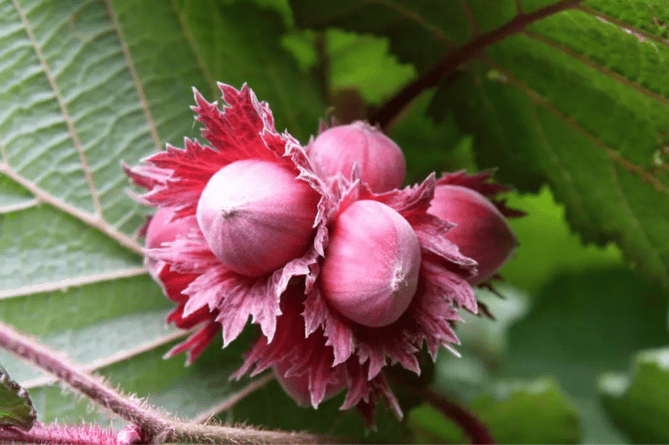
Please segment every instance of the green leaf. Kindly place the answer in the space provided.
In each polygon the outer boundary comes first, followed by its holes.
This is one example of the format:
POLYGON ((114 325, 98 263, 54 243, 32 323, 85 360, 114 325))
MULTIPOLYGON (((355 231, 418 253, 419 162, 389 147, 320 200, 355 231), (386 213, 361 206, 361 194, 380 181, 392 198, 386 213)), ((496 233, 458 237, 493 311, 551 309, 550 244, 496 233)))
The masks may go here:
MULTIPOLYGON (((338 93, 354 91, 360 94, 366 105, 374 106, 391 95, 416 75, 413 65, 399 63, 394 55, 389 54, 389 45, 387 39, 379 38, 369 34, 361 35, 336 29, 330 29, 321 33, 310 31, 293 32, 283 37, 282 43, 295 57, 303 70, 320 70, 319 75, 327 78, 325 80, 334 106, 338 105, 336 101, 338 93)), ((361 118, 367 117, 364 110, 361 118)))
POLYGON ((552 377, 533 380, 499 383, 496 387, 496 392, 491 396, 484 396, 474 401, 471 407, 489 428, 498 443, 580 443, 580 422, 578 414, 562 388, 552 377))
POLYGON ((669 208, 666 197, 668 192, 664 161, 669 123, 664 87, 667 71, 664 65, 666 47, 636 36, 623 26, 599 20, 597 14, 589 10, 562 12, 534 24, 522 35, 509 37, 489 47, 484 60, 448 88, 443 88, 432 107, 444 116, 450 113, 463 129, 474 133, 476 158, 481 167, 500 166, 498 178, 512 183, 522 190, 534 190, 543 182, 550 183, 558 200, 566 204, 568 220, 584 241, 603 244, 613 239, 623 251, 627 261, 648 277, 669 286, 669 257, 666 253, 669 208))
POLYGON ((358 89, 368 104, 376 105, 389 96, 415 76, 415 70, 411 65, 399 64, 394 56, 388 54, 388 41, 369 35, 362 36, 333 29, 326 32, 327 49, 330 60, 330 85, 333 90, 352 88, 358 89))
POLYGON ((501 269, 500 274, 505 280, 527 291, 532 297, 542 289, 558 273, 579 272, 586 270, 624 266, 622 253, 612 241, 604 248, 594 245, 584 246, 579 236, 571 232, 565 218, 565 206, 555 202, 555 198, 548 187, 544 185, 539 194, 525 194, 513 193, 506 196, 510 207, 521 209, 527 213, 525 217, 509 219, 509 222, 520 243, 511 260, 501 269))
POLYGON ((526 317, 510 328, 508 336, 509 349, 498 375, 503 378, 532 378, 539 375, 551 374, 570 396, 581 416, 585 442, 624 442, 608 422, 598 402, 596 379, 603 369, 622 372, 626 358, 636 350, 664 345, 669 341, 666 326, 667 299, 658 287, 648 285, 629 271, 619 268, 558 275, 535 299, 535 304, 526 317))
MULTIPOLYGON (((200 126, 193 123, 193 85, 209 100, 221 100, 215 80, 239 87, 246 81, 260 99, 270 102, 280 132, 285 128, 303 140, 316 130, 325 109, 314 79, 304 74, 279 42, 286 29, 285 16, 251 3, 125 0, 75 2, 0 0, 0 231, 0 318, 91 371, 99 373, 127 392, 144 398, 177 416, 187 418, 204 413, 249 384, 249 379, 230 382, 227 377, 241 365, 241 356, 255 336, 253 329, 224 351, 218 339, 192 367, 183 367, 184 356, 163 361, 162 356, 188 333, 165 327, 165 318, 173 306, 144 270, 137 233, 149 213, 127 196, 129 182, 119 166, 122 160, 132 165, 170 143, 182 147, 184 137, 199 137, 200 126)), ((17 371, 12 374, 29 391, 44 422, 109 421, 109 414, 92 411, 85 400, 63 392, 51 377, 1 351, 0 360, 17 371)), ((244 421, 261 426, 262 410, 255 409, 244 421)))
MULTIPOLYGON (((148 100, 161 110, 153 113, 174 113, 175 104, 167 100, 167 94, 175 85, 186 101, 177 110, 186 115, 180 121, 180 125, 192 123, 192 114, 189 108, 193 101, 189 86, 196 85, 209 100, 221 97, 215 84, 218 80, 238 88, 247 82, 260 99, 269 103, 275 117, 277 130, 286 130, 304 142, 318 129, 317 119, 324 114, 325 109, 319 98, 315 81, 304 74, 280 44, 280 38, 286 30, 284 19, 274 11, 262 9, 250 2, 238 2, 229 6, 216 1, 206 4, 184 0, 155 3, 144 0, 136 1, 120 0, 113 2, 120 25, 127 39, 141 77, 151 86, 148 100), (181 81, 182 73, 189 73, 190 77, 181 81), (147 38, 158 46, 147 45, 147 38), (150 100, 152 92, 156 101, 150 100), (147 36, 146 29, 152 32, 147 36)), ((185 131, 165 128, 171 136, 163 139, 181 145, 185 131)), ((165 122, 166 127, 174 122, 165 122)))
POLYGON ((669 393, 669 349, 664 348, 653 350, 648 350, 637 353, 633 359, 631 369, 627 375, 620 373, 607 373, 600 376, 598 381, 600 396, 604 409, 616 425, 635 443, 665 443, 669 441, 669 405, 667 397, 669 393))
POLYGON ((28 430, 32 427, 36 420, 36 412, 30 399, 26 391, 9 377, 5 369, 0 366, 0 427, 5 426, 11 426, 23 429, 28 430))
MULTIPOLYGON (((172 345, 156 344, 149 348, 140 346, 128 351, 126 358, 113 360, 105 359, 93 362, 95 372, 109 379, 127 394, 136 394, 147 399, 149 403, 186 418, 194 418, 222 402, 248 384, 248 380, 238 382, 229 380, 229 375, 241 366, 243 353, 253 333, 249 332, 222 352, 220 338, 213 342, 193 365, 185 368, 183 356, 167 360, 161 359, 172 345)), ((60 422, 75 423, 83 419, 92 422, 109 422, 110 413, 99 410, 91 410, 91 405, 86 399, 63 392, 59 385, 51 385, 55 380, 48 378, 41 378, 27 382, 28 389, 43 422, 60 422)), ((138 335, 137 321, 120 327, 138 335)), ((156 318, 156 324, 160 321, 165 322, 156 318)))
POLYGON ((402 63, 412 63, 420 70, 435 63, 434 53, 440 54, 454 45, 466 40, 470 32, 462 2, 442 2, 434 0, 418 2, 403 0, 392 4, 388 3, 360 2, 356 0, 350 0, 334 2, 313 2, 306 0, 290 0, 296 24, 301 27, 321 30, 330 27, 337 27, 344 30, 375 34, 388 37, 392 50, 402 63), (416 45, 417 40, 424 43, 416 45))
MULTIPOLYGON (((580 422, 578 414, 562 388, 553 378, 546 377, 527 381, 510 381, 497 383, 493 389, 493 394, 478 397, 468 407, 488 429, 498 443, 580 443, 580 422)), ((419 442, 440 443, 463 443, 467 440, 455 424, 429 405, 422 405, 411 411, 410 423, 419 432, 419 442)))
POLYGON ((445 73, 460 72, 456 81, 443 83, 434 97, 430 113, 436 120, 454 120, 463 134, 473 134, 476 163, 482 168, 499 167, 498 178, 523 190, 536 192, 543 183, 550 184, 558 201, 566 205, 569 224, 586 241, 603 245, 612 240, 623 250, 627 262, 635 266, 641 273, 669 289, 669 222, 667 148, 669 141, 669 93, 667 89, 669 48, 663 38, 667 33, 667 9, 651 1, 591 0, 582 3, 539 0, 486 2, 420 2, 370 3, 350 1, 314 5, 305 0, 292 0, 295 19, 300 26, 318 29, 334 26, 358 32, 370 32, 389 39, 392 51, 405 63, 414 63, 420 75, 443 58, 446 51, 454 52, 508 23, 506 30, 488 42, 483 52, 474 47, 459 66, 447 66, 445 73), (519 25, 534 16, 529 25, 519 25))
POLYGON ((443 172, 465 169, 472 171, 476 170, 471 149, 472 145, 472 137, 462 134, 455 124, 451 121, 442 122, 437 124, 430 120, 425 118, 425 114, 434 93, 433 91, 427 91, 414 101, 411 107, 393 126, 389 134, 393 139, 403 150, 407 164, 407 177, 404 183, 409 184, 421 183, 430 173, 435 172, 439 175, 443 172))

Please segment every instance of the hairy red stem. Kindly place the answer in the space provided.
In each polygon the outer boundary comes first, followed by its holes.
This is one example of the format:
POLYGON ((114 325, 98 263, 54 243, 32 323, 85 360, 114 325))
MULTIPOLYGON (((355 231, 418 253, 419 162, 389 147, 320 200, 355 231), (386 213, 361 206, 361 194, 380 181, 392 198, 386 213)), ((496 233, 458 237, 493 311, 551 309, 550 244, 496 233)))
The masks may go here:
POLYGON ((126 420, 138 426, 143 434, 157 443, 172 442, 203 443, 256 443, 260 444, 279 443, 312 443, 335 442, 331 437, 302 433, 260 430, 250 427, 229 427, 209 425, 199 425, 178 420, 166 415, 149 405, 132 396, 124 396, 113 389, 99 377, 88 374, 64 358, 0 321, 0 347, 52 374, 72 388, 126 420))
POLYGON ((35 425, 28 431, 24 431, 17 428, 11 427, 0 428, 0 443, 28 443, 43 444, 64 445, 68 444, 75 445, 118 445, 116 434, 113 430, 106 430, 96 426, 91 426, 83 425, 77 426, 55 425, 35 425))

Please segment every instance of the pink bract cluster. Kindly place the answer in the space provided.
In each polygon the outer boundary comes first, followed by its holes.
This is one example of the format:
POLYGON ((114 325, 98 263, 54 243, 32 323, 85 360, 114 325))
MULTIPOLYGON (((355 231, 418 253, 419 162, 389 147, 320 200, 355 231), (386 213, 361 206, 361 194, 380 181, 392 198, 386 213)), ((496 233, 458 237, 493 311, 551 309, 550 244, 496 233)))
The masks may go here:
POLYGON ((132 181, 149 191, 137 199, 158 209, 146 230, 146 266, 177 306, 167 319, 183 330, 198 327, 193 335, 168 354, 186 352, 191 363, 220 331, 225 346, 238 337, 250 320, 260 328, 260 336, 245 356, 236 378, 271 368, 284 389, 300 404, 314 406, 346 389, 342 410, 357 406, 371 425, 379 397, 401 418, 402 411, 384 376, 384 367, 393 363, 420 374, 419 360, 423 343, 434 359, 442 345, 453 352, 458 340, 453 330, 460 308, 477 314, 477 302, 472 286, 486 283, 506 261, 517 244, 505 217, 517 215, 494 198, 509 189, 490 181, 490 171, 471 176, 459 171, 404 188, 405 160, 400 148, 378 129, 360 121, 325 129, 304 148, 288 133, 278 134, 267 104, 259 101, 246 85, 239 90, 220 84, 226 106, 222 110, 195 91, 197 120, 204 125, 203 135, 209 146, 186 138, 184 149, 172 147, 146 158, 140 166, 125 168, 132 181))

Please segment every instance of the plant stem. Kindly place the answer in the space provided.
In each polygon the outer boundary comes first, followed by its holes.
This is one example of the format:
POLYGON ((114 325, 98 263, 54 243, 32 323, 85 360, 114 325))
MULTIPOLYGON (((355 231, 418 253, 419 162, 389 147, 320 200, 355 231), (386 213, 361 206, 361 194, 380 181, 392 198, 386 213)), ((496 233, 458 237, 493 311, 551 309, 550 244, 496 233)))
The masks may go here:
POLYGON ((85 425, 75 426, 57 425, 59 424, 47 425, 43 425, 37 424, 27 431, 12 427, 0 427, 0 443, 25 443, 59 445, 111 445, 117 443, 117 437, 113 430, 106 430, 96 426, 89 426, 85 425))
POLYGON ((564 10, 577 7, 584 0, 563 0, 539 9, 530 13, 521 12, 508 22, 495 30, 481 35, 459 48, 451 52, 447 52, 438 63, 415 80, 407 85, 394 96, 383 104, 369 119, 371 124, 379 124, 382 128, 386 128, 396 115, 415 98, 424 91, 437 85, 441 79, 455 71, 462 64, 470 60, 486 47, 504 38, 521 31, 529 24, 564 10))
POLYGON ((451 419, 462 428, 463 432, 469 437, 474 444, 496 444, 495 440, 490 433, 485 425, 472 413, 463 407, 431 389, 423 388, 418 391, 420 396, 434 407, 443 413, 447 417, 451 419))
POLYGON ((19 357, 31 362, 40 368, 52 374, 75 390, 124 419, 138 426, 144 434, 155 442, 224 443, 304 443, 333 442, 333 438, 309 434, 277 431, 258 430, 251 427, 228 427, 187 423, 161 413, 155 408, 133 396, 125 396, 116 391, 99 377, 88 374, 66 359, 0 321, 0 348, 6 349, 19 357))
POLYGON ((327 40, 326 31, 321 31, 316 34, 314 47, 317 57, 314 69, 314 73, 317 80, 323 101, 327 104, 332 104, 332 92, 330 88, 330 60, 327 48, 327 40))

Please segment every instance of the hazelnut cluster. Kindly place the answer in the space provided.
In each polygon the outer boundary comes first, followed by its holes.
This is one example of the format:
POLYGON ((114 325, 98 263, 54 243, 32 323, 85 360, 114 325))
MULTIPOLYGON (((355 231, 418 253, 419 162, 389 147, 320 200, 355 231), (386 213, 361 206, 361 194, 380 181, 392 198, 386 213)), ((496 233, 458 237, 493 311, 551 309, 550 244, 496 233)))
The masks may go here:
POLYGON ((325 129, 304 148, 289 133, 277 134, 267 103, 259 102, 246 84, 240 91, 220 83, 226 107, 222 110, 195 91, 195 112, 209 146, 186 138, 184 150, 172 147, 146 158, 140 166, 124 167, 133 182, 149 191, 137 199, 158 209, 146 228, 146 266, 168 297, 178 305, 167 319, 181 329, 200 328, 169 354, 187 352, 189 362, 195 360, 215 335, 222 334, 225 347, 236 338, 250 321, 260 327, 260 336, 244 356, 245 362, 235 378, 272 369, 281 385, 299 404, 317 407, 322 401, 346 389, 343 410, 356 406, 371 425, 379 397, 401 418, 402 412, 382 372, 387 364, 398 364, 419 374, 419 355, 424 343, 434 359, 441 345, 457 354, 452 345, 459 343, 453 330, 460 308, 475 313, 479 310, 472 287, 487 282, 512 254, 517 240, 505 218, 516 214, 495 197, 508 189, 490 180, 490 171, 469 176, 462 171, 428 178, 420 184, 402 188, 406 167, 401 149, 378 129, 362 121, 325 129))

